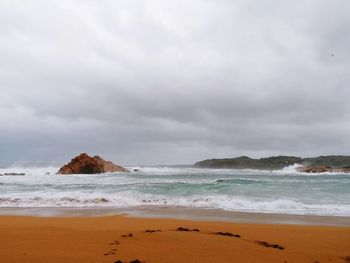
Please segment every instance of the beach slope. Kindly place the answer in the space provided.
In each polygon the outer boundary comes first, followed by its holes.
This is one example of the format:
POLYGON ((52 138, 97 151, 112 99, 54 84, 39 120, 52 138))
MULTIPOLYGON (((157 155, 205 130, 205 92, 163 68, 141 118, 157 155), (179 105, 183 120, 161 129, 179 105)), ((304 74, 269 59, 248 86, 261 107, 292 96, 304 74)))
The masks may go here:
POLYGON ((329 227, 311 226, 240 224, 217 222, 134 218, 118 216, 101 217, 57 218, 0 216, 0 252, 1 262, 87 262, 130 262, 137 259, 141 262, 177 262, 211 262, 306 262, 310 263, 323 262, 350 262, 350 227, 329 227))

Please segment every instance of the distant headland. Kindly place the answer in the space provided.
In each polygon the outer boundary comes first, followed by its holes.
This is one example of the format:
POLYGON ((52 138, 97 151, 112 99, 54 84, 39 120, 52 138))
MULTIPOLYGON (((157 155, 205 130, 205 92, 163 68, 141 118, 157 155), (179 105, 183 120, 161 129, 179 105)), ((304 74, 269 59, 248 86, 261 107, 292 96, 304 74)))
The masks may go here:
POLYGON ((257 159, 250 158, 246 156, 242 156, 234 158, 212 159, 203 160, 198 162, 194 164, 195 167, 210 168, 220 168, 243 169, 273 170, 283 169, 288 166, 298 164, 302 165, 297 169, 301 172, 311 173, 334 172, 350 172, 350 156, 336 155, 330 155, 328 156, 324 156, 303 158, 294 156, 275 156, 257 159))

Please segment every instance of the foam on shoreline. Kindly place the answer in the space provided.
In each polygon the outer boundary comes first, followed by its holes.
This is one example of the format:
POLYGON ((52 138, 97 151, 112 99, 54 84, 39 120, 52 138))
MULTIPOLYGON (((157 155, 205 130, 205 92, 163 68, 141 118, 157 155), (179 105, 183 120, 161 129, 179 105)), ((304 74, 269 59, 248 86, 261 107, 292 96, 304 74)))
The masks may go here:
POLYGON ((0 208, 0 216, 23 216, 46 217, 99 217, 120 215, 143 218, 156 218, 179 219, 189 220, 212 221, 232 222, 237 223, 272 224, 312 225, 327 226, 350 226, 350 217, 332 216, 306 215, 296 215, 286 214, 266 213, 244 212, 227 211, 216 209, 199 209, 183 207, 148 207, 141 206, 137 207, 131 207, 122 209, 118 208, 0 208))

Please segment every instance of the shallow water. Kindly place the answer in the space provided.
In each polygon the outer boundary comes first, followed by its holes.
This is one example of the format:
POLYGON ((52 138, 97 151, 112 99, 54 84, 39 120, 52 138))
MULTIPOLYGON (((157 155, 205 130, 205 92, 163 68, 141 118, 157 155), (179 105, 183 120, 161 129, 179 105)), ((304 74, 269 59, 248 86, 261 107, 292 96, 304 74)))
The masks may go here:
POLYGON ((56 176, 57 167, 30 169, 17 168, 7 169, 0 169, 0 174, 7 172, 25 172, 26 176, 0 176, 0 207, 48 207, 105 208, 156 207, 175 207, 217 209, 231 211, 316 215, 350 216, 350 174, 304 174, 296 172, 295 166, 278 171, 263 171, 216 169, 180 168, 130 167, 130 169, 138 168, 140 171, 127 174, 79 175, 56 176))

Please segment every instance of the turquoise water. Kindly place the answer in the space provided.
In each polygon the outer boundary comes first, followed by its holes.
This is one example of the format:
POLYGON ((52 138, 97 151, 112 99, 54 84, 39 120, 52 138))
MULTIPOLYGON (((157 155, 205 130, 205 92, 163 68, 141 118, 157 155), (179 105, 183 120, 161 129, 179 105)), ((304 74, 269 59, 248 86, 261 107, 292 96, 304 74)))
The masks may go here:
MULTIPOLYGON (((83 175, 70 175, 66 176, 56 175, 57 168, 23 169, 26 176, 0 176, 0 207, 108 207, 127 208, 139 206, 169 207, 210 208, 221 209, 229 211, 241 211, 275 213, 325 215, 350 216, 350 174, 320 174, 314 175, 298 173, 293 167, 278 171, 227 170, 221 169, 170 168, 137 167, 140 171, 127 174, 83 175), (49 170, 49 175, 45 174, 49 170)), ((10 172, 15 169, 1 169, 0 173, 10 172)))

